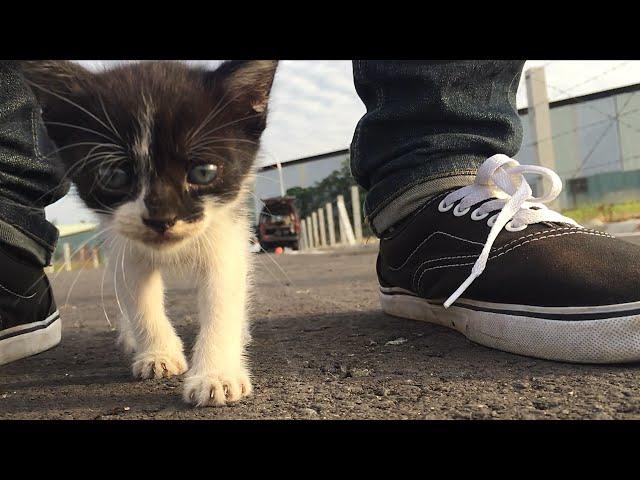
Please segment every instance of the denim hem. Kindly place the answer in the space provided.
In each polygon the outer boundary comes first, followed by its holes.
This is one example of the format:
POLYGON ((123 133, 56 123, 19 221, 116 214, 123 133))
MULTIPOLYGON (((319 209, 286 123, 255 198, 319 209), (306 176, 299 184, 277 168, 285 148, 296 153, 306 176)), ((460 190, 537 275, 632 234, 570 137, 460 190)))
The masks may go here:
POLYGON ((379 207, 376 212, 367 216, 369 222, 373 231, 377 236, 381 236, 383 232, 409 215, 418 208, 428 199, 441 192, 451 189, 464 186, 469 185, 474 181, 476 175, 474 171, 467 173, 449 174, 445 176, 426 178, 419 183, 410 185, 391 201, 379 207))
POLYGON ((43 267, 49 265, 53 251, 40 244, 14 226, 5 222, 0 219, 0 242, 4 243, 10 246, 18 249, 31 259, 43 267))

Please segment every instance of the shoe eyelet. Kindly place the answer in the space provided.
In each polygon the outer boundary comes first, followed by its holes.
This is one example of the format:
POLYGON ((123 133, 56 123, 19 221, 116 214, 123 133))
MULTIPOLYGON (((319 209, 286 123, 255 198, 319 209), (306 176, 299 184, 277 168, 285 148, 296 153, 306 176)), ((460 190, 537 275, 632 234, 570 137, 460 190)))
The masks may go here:
POLYGON ((443 213, 449 211, 454 205, 454 203, 449 204, 451 205, 446 205, 445 203, 445 199, 443 199, 438 206, 438 210, 443 213))
POLYGON ((523 230, 527 228, 528 224, 524 224, 518 227, 514 227, 511 220, 505 225, 505 229, 510 232, 518 232, 523 230))
POLYGON ((459 204, 454 208, 453 212, 454 216, 459 217, 466 215, 470 210, 470 207, 465 208, 464 210, 460 210, 460 204, 459 204))
POLYGON ((480 209, 476 209, 472 212, 471 217, 471 219, 475 221, 478 221, 483 219, 489 216, 489 213, 486 212, 481 214, 478 214, 478 210, 480 209))
POLYGON ((499 214, 497 214, 493 216, 487 221, 487 225, 491 228, 495 223, 499 214))

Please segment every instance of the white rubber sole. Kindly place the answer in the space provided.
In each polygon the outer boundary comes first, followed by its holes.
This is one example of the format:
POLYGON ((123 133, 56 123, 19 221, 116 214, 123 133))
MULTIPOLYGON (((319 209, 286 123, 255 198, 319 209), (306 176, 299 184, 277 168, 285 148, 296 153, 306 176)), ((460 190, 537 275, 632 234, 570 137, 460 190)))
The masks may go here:
POLYGON ((58 310, 42 321, 18 326, 6 330, 0 331, 0 366, 14 361, 40 353, 53 347, 60 343, 61 339, 61 323, 58 310))
POLYGON ((624 363, 640 361, 640 302, 627 304, 593 307, 566 307, 560 308, 497 304, 461 299, 447 309, 436 302, 420 298, 403 289, 381 287, 380 297, 383 311, 394 316, 429 322, 455 329, 472 341, 488 347, 530 357, 577 363, 624 363))

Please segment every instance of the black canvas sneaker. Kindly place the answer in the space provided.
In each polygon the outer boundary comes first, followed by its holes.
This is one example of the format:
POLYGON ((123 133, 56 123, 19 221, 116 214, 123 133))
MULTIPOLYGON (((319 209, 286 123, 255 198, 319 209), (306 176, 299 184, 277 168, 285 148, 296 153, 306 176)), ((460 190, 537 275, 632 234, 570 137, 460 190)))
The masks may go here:
POLYGON ((23 260, 0 245, 0 365, 39 353, 58 344, 61 339, 61 323, 48 279, 41 268, 23 260))
POLYGON ((561 190, 561 179, 551 170, 538 166, 522 165, 504 155, 495 155, 481 164, 474 184, 434 196, 411 216, 385 233, 381 239, 377 267, 383 311, 395 316, 427 321, 454 328, 475 342, 493 348, 524 355, 555 360, 590 363, 611 363, 640 361, 640 247, 614 238, 608 234, 585 228, 543 205, 555 199, 561 190), (550 186, 550 192, 536 199, 523 174, 541 174, 550 186))

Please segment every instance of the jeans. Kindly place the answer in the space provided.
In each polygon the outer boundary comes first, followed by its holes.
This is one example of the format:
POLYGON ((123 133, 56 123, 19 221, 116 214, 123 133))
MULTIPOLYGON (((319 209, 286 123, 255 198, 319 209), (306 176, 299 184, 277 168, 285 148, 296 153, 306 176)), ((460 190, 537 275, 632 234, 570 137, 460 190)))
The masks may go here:
POLYGON ((14 62, 0 60, 0 244, 15 250, 42 266, 49 264, 58 236, 57 228, 45 219, 44 207, 56 201, 66 194, 70 183, 62 181, 64 176, 59 162, 55 162, 55 146, 48 137, 41 116, 41 110, 31 90, 25 83, 14 62))
MULTIPOLYGON (((522 130, 515 103, 515 97, 524 61, 353 61, 355 87, 368 111, 357 125, 351 147, 351 168, 356 181, 368 191, 364 207, 365 214, 374 232, 379 234, 411 213, 427 198, 443 190, 472 183, 478 164, 497 152, 515 156, 521 144, 522 130)), ((12 61, 0 61, 0 242, 18 249, 43 265, 49 264, 57 239, 57 229, 45 219, 44 208, 66 194, 69 185, 54 157, 56 148, 47 137, 36 100, 12 61)))
POLYGON ((522 140, 522 128, 516 106, 516 94, 524 61, 367 61, 353 61, 355 87, 367 110, 357 125, 351 145, 351 170, 358 184, 367 190, 364 212, 374 232, 378 235, 407 216, 431 196, 442 191, 472 183, 479 164, 492 154, 501 153, 512 156, 519 150, 522 140))

